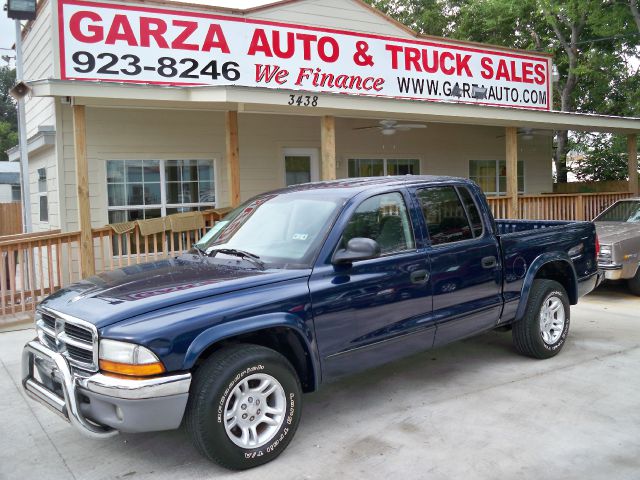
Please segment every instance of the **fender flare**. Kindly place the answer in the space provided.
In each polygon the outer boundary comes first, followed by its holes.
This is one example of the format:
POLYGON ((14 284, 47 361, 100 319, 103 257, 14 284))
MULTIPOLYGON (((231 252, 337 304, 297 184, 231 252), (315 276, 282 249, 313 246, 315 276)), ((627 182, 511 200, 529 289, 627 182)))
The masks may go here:
POLYGON ((313 341, 313 332, 298 316, 284 313, 272 313, 226 322, 210 327, 199 334, 190 344, 183 360, 182 369, 190 370, 205 350, 217 343, 243 334, 254 333, 279 327, 290 330, 297 336, 311 361, 313 380, 313 390, 319 385, 321 372, 318 352, 313 341))
POLYGON ((571 274, 570 279, 571 284, 567 292, 571 304, 577 303, 577 275, 571 259, 566 253, 554 252, 548 252, 536 257, 531 264, 526 274, 524 279, 519 302, 515 317, 515 321, 521 320, 525 313, 526 307, 533 282, 541 268, 548 263, 557 262, 561 262, 567 264, 571 274))

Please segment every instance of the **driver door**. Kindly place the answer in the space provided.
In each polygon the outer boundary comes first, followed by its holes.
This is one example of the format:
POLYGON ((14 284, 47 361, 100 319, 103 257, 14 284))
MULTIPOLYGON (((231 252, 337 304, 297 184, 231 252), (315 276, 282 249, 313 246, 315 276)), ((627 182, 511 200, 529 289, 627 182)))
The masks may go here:
POLYGON ((381 255, 377 258, 359 261, 344 265, 332 265, 329 259, 325 265, 315 268, 309 282, 316 335, 323 371, 323 381, 358 370, 368 368, 432 346, 435 328, 430 321, 432 305, 427 257, 424 251, 417 248, 414 231, 404 195, 398 191, 369 197, 345 214, 347 218, 336 248, 344 248, 349 239, 357 237, 371 238, 381 246, 381 255))

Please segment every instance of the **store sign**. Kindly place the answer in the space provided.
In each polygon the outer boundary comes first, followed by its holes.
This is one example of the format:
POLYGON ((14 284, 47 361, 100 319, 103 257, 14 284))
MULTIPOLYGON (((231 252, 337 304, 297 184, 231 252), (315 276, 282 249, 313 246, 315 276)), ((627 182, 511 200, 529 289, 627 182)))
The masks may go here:
POLYGON ((548 58, 543 56, 435 41, 411 40, 241 18, 130 5, 100 3, 80 0, 59 0, 61 73, 63 79, 91 80, 172 85, 237 85, 253 87, 391 97, 418 100, 458 102, 550 110, 550 75, 548 58))

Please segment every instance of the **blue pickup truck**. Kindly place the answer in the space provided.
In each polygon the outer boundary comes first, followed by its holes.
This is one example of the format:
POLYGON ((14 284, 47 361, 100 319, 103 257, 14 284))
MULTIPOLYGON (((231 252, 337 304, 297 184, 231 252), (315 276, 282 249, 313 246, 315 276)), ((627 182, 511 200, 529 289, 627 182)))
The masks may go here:
POLYGON ((246 202, 213 227, 189 252, 176 258, 132 266, 91 277, 52 294, 39 305, 35 315, 37 338, 25 345, 22 358, 24 388, 29 395, 53 409, 86 435, 100 439, 120 432, 139 432, 175 429, 184 424, 197 448, 209 459, 231 469, 247 469, 275 459, 292 440, 300 419, 303 393, 314 391, 323 383, 412 354, 494 329, 511 331, 516 352, 540 359, 555 356, 567 341, 571 306, 597 284, 597 241, 594 225, 587 222, 495 221, 480 188, 469 180, 447 177, 407 176, 354 179, 299 185, 260 195, 246 202))

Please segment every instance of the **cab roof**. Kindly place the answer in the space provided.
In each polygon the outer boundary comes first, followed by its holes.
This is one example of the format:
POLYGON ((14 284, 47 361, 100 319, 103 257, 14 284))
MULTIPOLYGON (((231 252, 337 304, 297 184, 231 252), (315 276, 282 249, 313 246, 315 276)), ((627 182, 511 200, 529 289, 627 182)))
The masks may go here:
POLYGON ((404 175, 400 176, 368 177, 360 177, 308 183, 295 185, 279 190, 272 193, 283 193, 322 190, 333 190, 333 193, 343 192, 345 196, 352 196, 362 191, 370 190, 387 186, 389 187, 394 186, 405 187, 414 185, 455 184, 464 183, 468 185, 471 181, 465 178, 448 176, 418 175, 404 175))

